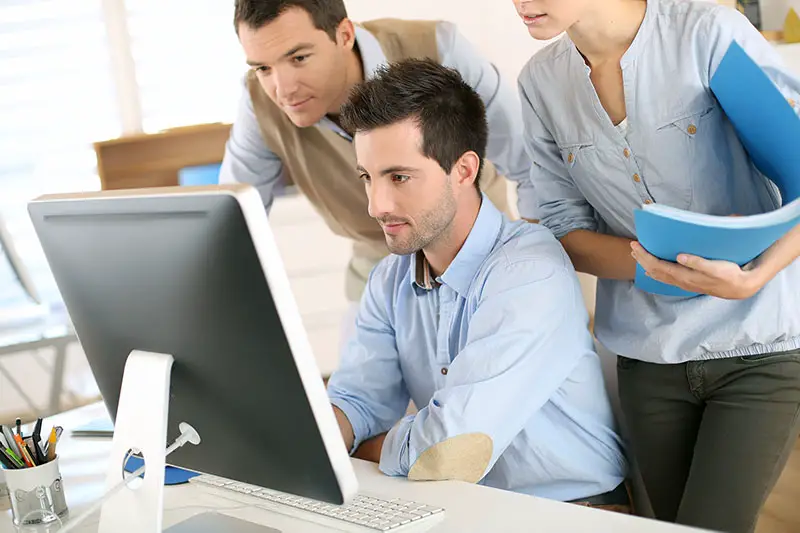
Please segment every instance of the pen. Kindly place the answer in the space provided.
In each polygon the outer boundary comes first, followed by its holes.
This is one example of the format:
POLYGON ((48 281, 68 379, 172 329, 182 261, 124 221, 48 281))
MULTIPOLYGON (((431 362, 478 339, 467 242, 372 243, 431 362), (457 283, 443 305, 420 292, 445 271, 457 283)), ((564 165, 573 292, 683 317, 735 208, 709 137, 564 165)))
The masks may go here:
POLYGON ((26 437, 23 441, 29 454, 34 466, 40 465, 45 463, 40 460, 36 451, 36 447, 34 441, 32 437, 26 437))
POLYGON ((21 425, 22 423, 20 418, 18 418, 17 417, 16 422, 17 435, 22 436, 21 431, 21 425))
POLYGON ((21 455, 20 451, 14 438, 13 434, 11 430, 8 426, 2 426, 2 432, 8 444, 8 448, 15 452, 16 455, 19 456, 21 455))
POLYGON ((43 464, 46 462, 46 458, 41 448, 40 441, 41 443, 41 438, 42 418, 38 418, 35 425, 31 440, 32 440, 32 450, 36 456, 38 464, 43 464))
POLYGON ((38 464, 42 465, 48 462, 42 446, 40 442, 34 439, 34 445, 37 457, 38 464))
POLYGON ((32 459, 27 451, 26 446, 20 435, 14 435, 18 447, 20 450, 22 459, 28 467, 33 467, 35 466, 32 459))
POLYGON ((55 427, 51 430, 46 447, 46 453, 48 461, 53 461, 55 458, 55 454, 57 442, 57 431, 55 427))
POLYGON ((10 470, 12 469, 16 469, 19 467, 5 454, 4 450, 3 453, 0 453, 0 462, 5 468, 10 470))
POLYGON ((3 454, 10 458, 17 468, 25 468, 24 462, 18 457, 16 453, 9 448, 4 449, 6 450, 2 450, 3 454))

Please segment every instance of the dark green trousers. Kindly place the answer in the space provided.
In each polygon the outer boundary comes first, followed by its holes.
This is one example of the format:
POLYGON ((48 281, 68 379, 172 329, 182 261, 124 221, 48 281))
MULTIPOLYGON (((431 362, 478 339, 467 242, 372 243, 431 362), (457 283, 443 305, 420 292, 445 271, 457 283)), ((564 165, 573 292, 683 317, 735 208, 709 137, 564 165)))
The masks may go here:
POLYGON ((753 531, 762 506, 781 473, 800 431, 800 350, 791 352, 674 364, 656 364, 620 357, 617 364, 620 398, 633 451, 657 519, 729 533, 747 533, 753 531))

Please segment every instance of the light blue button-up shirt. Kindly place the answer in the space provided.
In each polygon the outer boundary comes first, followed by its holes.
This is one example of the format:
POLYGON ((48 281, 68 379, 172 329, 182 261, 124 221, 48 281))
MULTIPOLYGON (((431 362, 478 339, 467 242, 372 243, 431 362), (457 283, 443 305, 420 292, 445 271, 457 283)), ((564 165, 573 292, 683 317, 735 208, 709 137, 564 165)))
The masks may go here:
POLYGON ((424 451, 455 436, 479 433, 491 438, 493 450, 481 484, 559 500, 580 499, 612 490, 625 478, 626 466, 593 342, 587 327, 588 317, 577 278, 567 255, 552 234, 541 226, 507 220, 485 196, 473 229, 453 262, 430 289, 415 273, 427 265, 423 255, 389 256, 373 270, 361 303, 356 332, 343 353, 340 369, 332 375, 327 388, 331 401, 345 413, 355 431, 355 448, 364 440, 387 431, 379 467, 387 475, 405 476, 424 451), (410 398, 420 409, 415 415, 404 417, 410 398))
MULTIPOLYGON (((436 25, 436 41, 441 64, 459 71, 462 77, 480 96, 485 105, 489 130, 486 158, 494 164, 500 173, 518 185, 519 202, 528 209, 535 209, 535 204, 528 178, 530 163, 525 151, 522 135, 523 127, 518 98, 511 85, 505 82, 494 65, 478 53, 474 47, 458 30, 454 24, 442 21, 436 25)), ((220 171, 220 183, 242 182, 253 185, 260 193, 267 209, 271 207, 275 194, 282 185, 283 163, 264 143, 254 112, 250 95, 245 83, 238 113, 233 124, 220 171)), ((356 41, 362 61, 365 78, 372 79, 378 68, 387 64, 387 59, 377 39, 366 29, 356 25, 356 41)), ((330 129, 350 141, 350 136, 326 116, 316 126, 330 129)))
MULTIPOLYGON (((580 228, 635 239, 634 210, 646 202, 656 202, 696 212, 719 215, 764 213, 781 205, 777 189, 755 169, 709 87, 709 81, 734 38, 754 60, 762 66, 786 97, 800 101, 800 82, 787 73, 777 53, 741 13, 712 3, 675 0, 648 0, 644 22, 621 63, 627 113, 627 132, 613 125, 598 99, 590 78, 590 70, 572 41, 566 36, 535 55, 519 76, 527 147, 534 164, 530 178, 538 201, 541 220, 558 238, 580 228)), ((796 261, 749 300, 727 300, 706 296, 691 298, 664 297, 643 292, 627 281, 599 280, 594 333, 613 352, 640 360, 669 363, 800 349, 800 262, 796 261)))

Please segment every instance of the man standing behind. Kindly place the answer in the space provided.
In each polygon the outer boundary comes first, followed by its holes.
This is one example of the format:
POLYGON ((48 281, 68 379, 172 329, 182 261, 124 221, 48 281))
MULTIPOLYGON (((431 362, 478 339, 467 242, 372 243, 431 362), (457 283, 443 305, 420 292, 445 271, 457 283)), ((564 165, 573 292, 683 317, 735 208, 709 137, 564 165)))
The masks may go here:
POLYGON ((587 323, 588 318, 575 272, 565 252, 551 233, 539 225, 509 221, 481 191, 483 161, 488 134, 483 102, 458 73, 430 61, 406 60, 380 71, 373 79, 357 87, 342 111, 343 126, 354 132, 358 166, 367 193, 370 215, 379 222, 392 255, 378 264, 369 277, 356 322, 356 332, 344 350, 340 369, 332 376, 327 388, 346 446, 359 457, 378 462, 383 473, 420 480, 457 479, 554 499, 625 510, 629 503, 624 484, 626 464, 587 323), (404 417, 410 398, 420 409, 416 414, 404 417))
MULTIPOLYGON (((235 26, 250 67, 242 100, 226 149, 219 180, 249 183, 257 187, 268 210, 277 188, 287 181, 294 183, 309 199, 334 233, 354 240, 354 248, 346 279, 347 300, 357 303, 372 266, 387 254, 381 228, 368 216, 366 199, 355 171, 355 155, 350 132, 339 123, 339 109, 356 83, 371 78, 380 65, 411 57, 429 57, 460 72, 466 81, 480 94, 488 111, 489 129, 488 158, 511 179, 528 185, 529 165, 522 142, 522 125, 516 95, 503 82, 494 66, 479 56, 451 23, 384 19, 354 25, 348 18, 343 0, 236 0, 235 26)), ((488 164, 483 181, 485 192, 502 211, 507 208, 506 181, 488 164)), ((528 190, 518 191, 525 203, 535 205, 528 190)))

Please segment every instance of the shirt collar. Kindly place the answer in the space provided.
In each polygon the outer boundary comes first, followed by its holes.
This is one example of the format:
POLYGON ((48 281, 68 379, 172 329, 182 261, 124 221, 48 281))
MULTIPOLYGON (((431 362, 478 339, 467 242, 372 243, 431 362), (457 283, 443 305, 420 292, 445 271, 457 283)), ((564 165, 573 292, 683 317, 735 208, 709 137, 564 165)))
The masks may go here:
POLYGON ((361 57, 364 76, 367 80, 374 78, 379 67, 388 65, 388 61, 378 41, 372 33, 360 26, 355 26, 355 37, 359 52, 361 57))
POLYGON ((422 250, 420 250, 413 254, 411 262, 411 276, 412 284, 424 290, 431 290, 440 286, 438 279, 434 275, 430 265, 422 250))
POLYGON ((644 18, 640 26, 634 39, 626 52, 623 56, 620 62, 622 68, 626 67, 636 59, 653 32, 651 28, 655 21, 659 7, 659 0, 647 0, 646 5, 644 18))
POLYGON ((413 257, 411 263, 411 275, 412 283, 423 289, 430 290, 437 287, 441 284, 447 285, 462 297, 466 297, 467 292, 477 272, 494 247, 502 227, 503 217, 501 213, 483 193, 482 203, 474 225, 462 247, 452 262, 441 276, 434 278, 429 264, 422 251, 417 252, 413 257))

